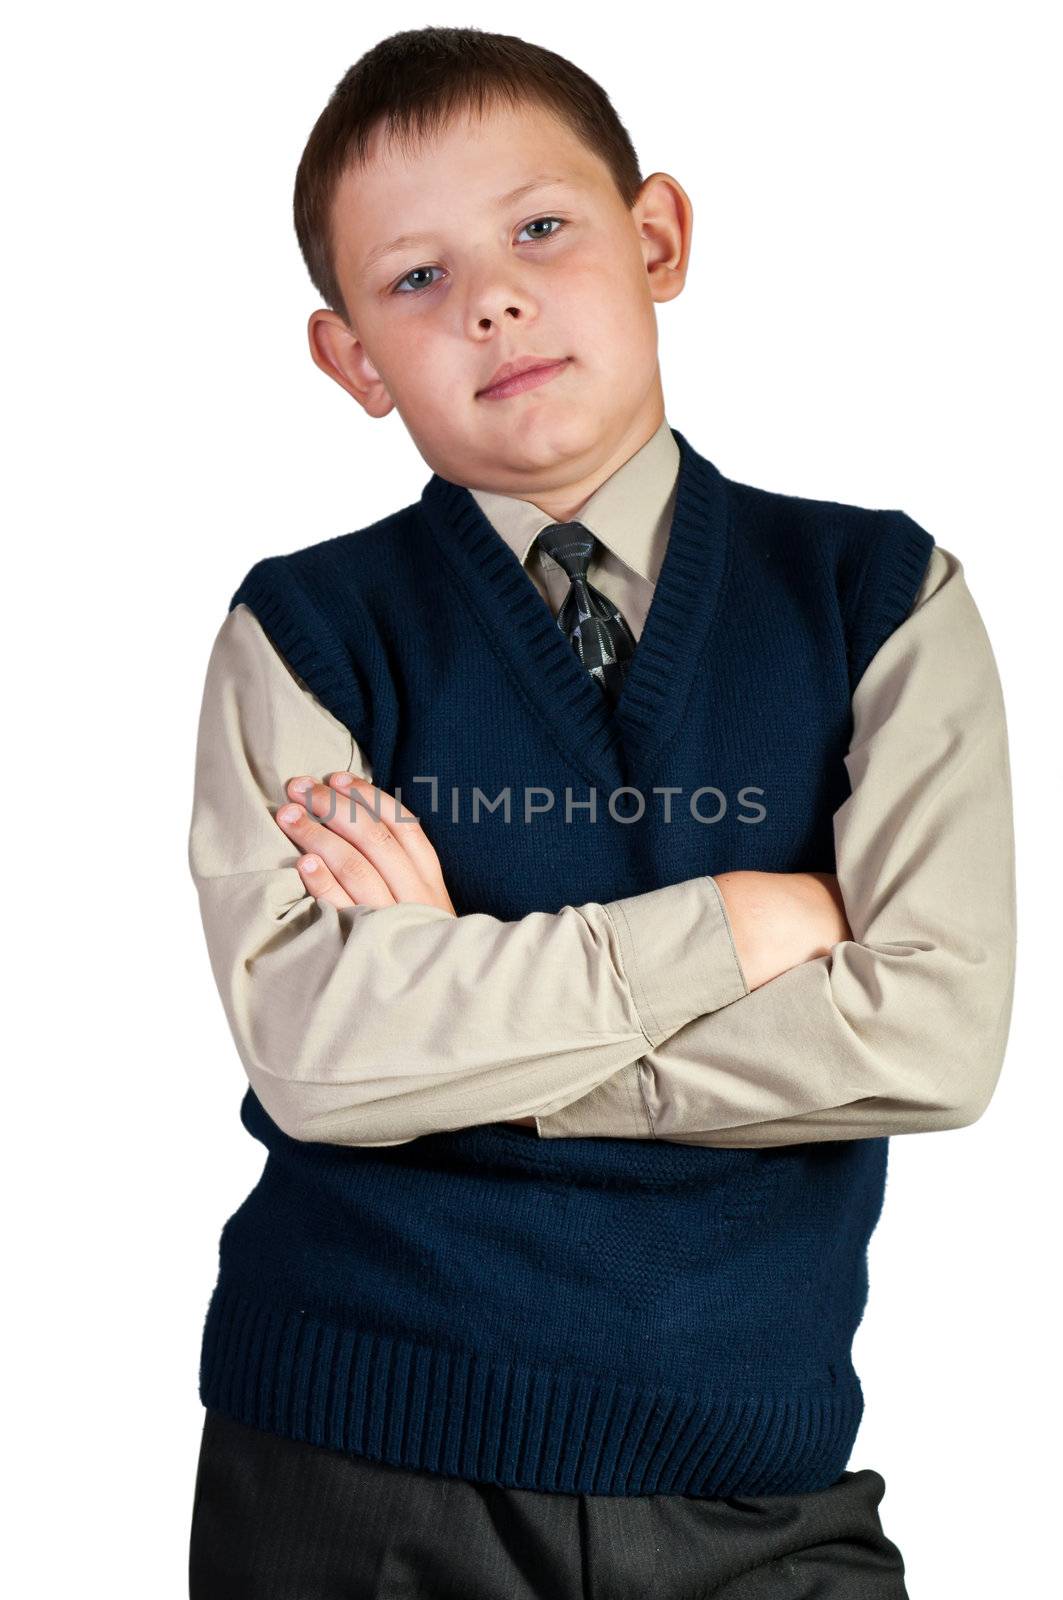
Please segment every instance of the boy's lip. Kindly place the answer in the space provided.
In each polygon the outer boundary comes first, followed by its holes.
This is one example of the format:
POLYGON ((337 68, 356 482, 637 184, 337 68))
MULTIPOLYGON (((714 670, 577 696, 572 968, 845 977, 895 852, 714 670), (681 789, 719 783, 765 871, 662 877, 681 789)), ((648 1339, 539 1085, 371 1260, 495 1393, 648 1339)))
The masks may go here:
POLYGON ((517 393, 546 381, 562 369, 570 358, 526 357, 500 365, 485 387, 477 391, 477 397, 503 397, 510 393, 517 393))

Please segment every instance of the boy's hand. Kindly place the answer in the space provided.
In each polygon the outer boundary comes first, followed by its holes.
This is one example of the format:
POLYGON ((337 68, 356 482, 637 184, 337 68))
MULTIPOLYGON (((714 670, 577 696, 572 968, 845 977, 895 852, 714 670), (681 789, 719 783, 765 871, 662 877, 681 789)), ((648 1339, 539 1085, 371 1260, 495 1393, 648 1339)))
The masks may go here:
POLYGON ((821 872, 776 872, 737 870, 717 874, 715 881, 725 902, 738 956, 751 991, 794 966, 829 953, 835 944, 853 938, 836 874, 821 872))
POLYGON ((435 906, 456 916, 435 851, 414 814, 393 797, 359 777, 346 773, 331 774, 327 785, 304 776, 291 779, 285 788, 294 805, 281 806, 274 819, 303 854, 296 866, 309 893, 316 899, 338 907, 359 904, 378 908, 408 901, 435 906))
MULTIPOLYGON (((289 781, 285 788, 293 804, 280 807, 275 819, 286 835, 304 854, 296 864, 305 887, 315 899, 338 907, 359 904, 381 907, 408 901, 435 906, 456 915, 444 882, 437 854, 413 813, 392 796, 350 773, 331 774, 327 785, 302 775, 289 781)), ((535 1126, 535 1117, 507 1119, 518 1125, 535 1126)))

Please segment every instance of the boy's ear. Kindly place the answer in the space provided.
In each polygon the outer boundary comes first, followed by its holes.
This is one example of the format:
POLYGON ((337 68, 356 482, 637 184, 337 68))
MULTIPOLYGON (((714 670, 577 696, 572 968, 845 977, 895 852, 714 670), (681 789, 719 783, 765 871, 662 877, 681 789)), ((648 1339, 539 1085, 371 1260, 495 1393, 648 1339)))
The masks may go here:
POLYGON ((371 417, 382 417, 394 409, 394 403, 381 377, 369 359, 362 343, 338 313, 325 309, 317 309, 310 315, 307 332, 311 355, 316 365, 358 401, 371 417))
POLYGON ((687 193, 672 175, 658 170, 644 180, 632 209, 632 216, 639 233, 652 299, 656 302, 664 302, 676 297, 683 290, 689 263, 693 222, 693 206, 687 193))

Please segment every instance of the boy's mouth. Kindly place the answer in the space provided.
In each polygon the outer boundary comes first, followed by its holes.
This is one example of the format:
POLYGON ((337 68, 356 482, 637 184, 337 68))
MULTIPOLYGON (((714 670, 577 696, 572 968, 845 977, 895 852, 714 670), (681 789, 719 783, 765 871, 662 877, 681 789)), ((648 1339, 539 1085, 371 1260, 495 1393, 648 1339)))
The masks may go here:
POLYGON ((501 365, 487 386, 477 391, 477 398, 501 399, 541 385, 559 374, 567 365, 571 358, 549 358, 528 357, 501 365))

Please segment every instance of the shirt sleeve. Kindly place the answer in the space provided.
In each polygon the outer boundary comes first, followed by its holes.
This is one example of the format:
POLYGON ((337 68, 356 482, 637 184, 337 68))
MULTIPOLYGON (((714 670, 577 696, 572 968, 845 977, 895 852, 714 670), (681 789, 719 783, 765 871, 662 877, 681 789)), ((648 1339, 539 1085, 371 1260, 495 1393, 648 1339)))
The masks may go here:
POLYGON ((572 1105, 536 1119, 540 1136, 654 1138, 689 1144, 744 1147, 877 1137, 954 1128, 976 1121, 990 1100, 1002 1066, 1010 1023, 1015 971, 1016 913, 1013 813, 1007 729, 1001 685, 989 639, 957 557, 936 545, 911 613, 874 655, 853 693, 853 733, 846 761, 852 792, 834 816, 837 876, 853 938, 835 945, 828 955, 801 963, 712 1015, 693 1020, 572 1105))
POLYGON ((291 777, 353 770, 373 780, 367 761, 347 728, 322 705, 274 647, 249 607, 240 603, 229 612, 211 649, 200 714, 188 852, 213 974, 247 1078, 270 1116, 289 1135, 300 1140, 359 1145, 397 1145, 419 1136, 552 1110, 580 1097, 690 1020, 748 993, 722 897, 709 875, 602 904, 591 902, 508 921, 477 913, 456 917, 440 908, 407 901, 386 907, 330 907, 308 894, 295 864, 301 855, 274 819, 291 777))

